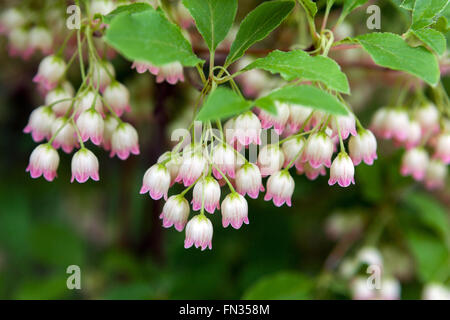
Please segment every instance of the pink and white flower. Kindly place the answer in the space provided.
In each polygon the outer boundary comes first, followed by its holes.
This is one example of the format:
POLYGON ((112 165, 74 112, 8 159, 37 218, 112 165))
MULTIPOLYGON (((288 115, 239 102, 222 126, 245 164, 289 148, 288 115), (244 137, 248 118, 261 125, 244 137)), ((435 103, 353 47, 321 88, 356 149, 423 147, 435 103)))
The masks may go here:
POLYGON ((84 147, 77 152, 73 156, 71 165, 72 171, 72 175, 71 182, 73 183, 75 179, 79 183, 84 183, 90 178, 95 181, 99 181, 99 163, 97 158, 94 153, 84 147))
POLYGON ((135 61, 132 65, 131 69, 136 69, 136 73, 137 72, 140 74, 142 74, 148 71, 153 74, 157 73, 158 72, 158 68, 149 63, 140 61, 135 61))
POLYGON ((28 31, 23 28, 15 28, 10 32, 8 36, 9 48, 9 55, 12 57, 21 56, 25 60, 29 59, 33 53, 33 51, 29 44, 30 42, 30 36, 28 31))
POLYGON ((254 164, 250 163, 246 163, 236 172, 236 176, 235 180, 237 192, 243 196, 247 194, 253 199, 257 199, 260 191, 265 191, 262 182, 262 178, 261 173, 259 167, 254 164))
POLYGON ((329 185, 333 185, 337 182, 341 187, 347 187, 351 184, 355 184, 354 177, 355 170, 353 163, 351 159, 345 152, 341 152, 335 159, 332 164, 330 170, 330 174, 329 185))
POLYGON ((196 249, 200 247, 203 252, 207 248, 212 249, 213 226, 210 220, 203 215, 197 215, 190 220, 187 224, 186 229, 186 237, 184 246, 187 249, 195 245, 196 249))
POLYGON ((199 177, 207 171, 207 161, 205 157, 201 148, 197 146, 189 146, 184 149, 182 161, 177 178, 176 177, 176 182, 183 182, 184 186, 188 187, 194 183, 199 177))
POLYGON ((216 209, 220 210, 220 199, 221 191, 219 183, 215 179, 211 177, 206 177, 199 180, 196 184, 193 191, 193 196, 192 203, 194 212, 202 209, 202 204, 204 204, 204 209, 208 212, 212 214, 214 213, 216 209))
POLYGON ((34 179, 38 178, 43 175, 46 180, 52 182, 58 174, 56 173, 59 163, 59 156, 57 151, 53 147, 48 144, 42 144, 35 148, 30 157, 29 165, 25 171, 30 172, 31 177, 34 179))
POLYGON ((420 181, 424 179, 427 167, 428 167, 429 159, 428 153, 422 148, 414 148, 405 152, 402 159, 402 163, 400 172, 404 176, 411 175, 415 180, 420 181))
POLYGON ((360 130, 357 136, 352 136, 349 141, 349 148, 350 156, 352 160, 354 165, 359 165, 363 160, 367 165, 372 165, 375 159, 377 159, 377 142, 375 137, 370 130, 360 130))
POLYGON ((149 193, 151 198, 155 200, 160 200, 163 196, 165 200, 167 200, 168 192, 171 183, 171 179, 170 174, 167 168, 162 164, 156 164, 149 168, 146 172, 143 179, 143 185, 140 191, 140 194, 144 194, 149 193))
POLYGON ((117 155, 121 160, 125 160, 131 155, 129 154, 139 155, 140 153, 137 130, 134 127, 127 123, 122 123, 118 125, 113 133, 111 140, 111 157, 114 157, 117 153, 117 155))
POLYGON ((52 145, 55 149, 62 148, 64 152, 70 154, 74 148, 78 146, 78 143, 75 129, 68 119, 64 117, 60 117, 62 118, 58 118, 53 122, 51 132, 54 139, 52 145))
POLYGON ((19 28, 21 28, 26 23, 26 19, 24 14, 19 10, 16 8, 12 7, 5 10, 1 13, 0 18, 0 34, 7 34, 13 30, 19 28))
POLYGON ((83 112, 90 109, 90 108, 94 108, 96 111, 102 115, 104 114, 103 105, 101 99, 96 91, 91 90, 87 90, 84 94, 83 93, 78 103, 76 113, 77 113, 77 117, 83 112))
POLYGON ((246 146, 252 143, 259 145, 261 144, 261 123, 257 116, 253 112, 249 111, 240 115, 236 118, 234 122, 233 133, 233 137, 232 141, 238 141, 241 145, 246 146))
POLYGON ((65 115, 70 108, 72 104, 72 100, 67 100, 73 98, 73 94, 68 90, 62 86, 60 86, 48 92, 45 98, 45 104, 48 106, 52 105, 52 109, 56 116, 61 116, 65 115), (65 100, 67 101, 60 101, 65 100))
POLYGON ((106 104, 110 106, 119 117, 123 115, 124 112, 131 112, 130 101, 130 95, 128 89, 122 84, 116 81, 114 81, 104 90, 103 95, 106 104))
POLYGON ((433 282, 425 285, 422 292, 422 299, 425 300, 450 300, 450 288, 447 287, 442 284, 433 282))
POLYGON ((372 119, 370 127, 371 131, 378 136, 382 137, 383 135, 385 125, 386 117, 388 112, 387 108, 383 107, 383 108, 378 109, 375 113, 372 119))
POLYGON ((235 169, 237 162, 235 150, 227 144, 222 143, 214 147, 212 155, 212 162, 213 166, 212 170, 214 175, 218 180, 222 179, 222 174, 218 171, 220 170, 223 174, 227 175, 231 178, 235 179, 235 169))
POLYGON ((416 147, 420 144, 422 136, 422 131, 419 122, 415 121, 416 120, 411 120, 407 128, 407 136, 405 140, 404 139, 404 144, 407 149, 415 148, 416 147))
POLYGON ((179 81, 183 82, 184 78, 183 67, 179 61, 175 62, 169 63, 159 67, 155 66, 150 63, 144 62, 137 62, 133 63, 132 68, 135 68, 138 73, 144 73, 148 71, 157 77, 156 79, 157 83, 161 83, 166 81, 170 84, 174 85, 179 81))
POLYGON ((442 160, 446 165, 450 164, 450 133, 448 132, 444 132, 439 135, 436 142, 435 151, 433 157, 433 158, 442 160))
POLYGON ((178 175, 179 171, 181 165, 182 157, 177 154, 174 154, 170 152, 167 152, 160 156, 157 162, 160 163, 164 163, 167 168, 169 171, 171 178, 171 185, 173 185, 178 175))
POLYGON ((29 39, 29 44, 32 51, 38 50, 41 51, 44 55, 48 55, 51 54, 53 45, 53 37, 50 31, 44 27, 36 26, 30 30, 29 39))
POLYGON ((117 6, 115 2, 111 0, 92 0, 90 4, 90 13, 92 17, 96 14, 105 15, 106 15, 113 11, 117 6))
POLYGON ((331 127, 333 131, 333 136, 338 136, 338 132, 340 131, 342 138, 342 139, 346 140, 349 137, 350 133, 353 137, 357 135, 356 128, 356 123, 355 118, 351 113, 350 115, 344 116, 339 116, 335 117, 335 119, 331 121, 331 127))
MULTIPOLYGON (((240 85, 242 86, 243 92, 245 96, 255 98, 263 91, 268 87, 268 83, 270 79, 267 75, 267 73, 259 69, 252 69, 240 75, 236 78, 240 85)), ((240 70, 244 68, 255 60, 249 57, 250 56, 246 56, 238 61, 237 66, 237 70, 240 70)))
POLYGON ((247 202, 243 196, 237 193, 231 193, 222 201, 222 224, 225 229, 230 225, 235 229, 240 229, 243 224, 249 224, 248 213, 248 206, 247 202))
POLYGON ((402 109, 388 109, 384 121, 384 125, 381 131, 381 136, 386 139, 390 139, 392 138, 399 142, 405 141, 408 135, 409 121, 409 117, 407 112, 402 109))
POLYGON ((289 108, 289 116, 288 123, 292 132, 296 132, 303 126, 305 122, 310 116, 313 111, 311 108, 305 106, 299 105, 290 105, 289 108))
POLYGON ((174 226, 177 231, 180 232, 184 229, 185 225, 186 225, 190 210, 189 204, 187 200, 181 195, 176 195, 170 197, 165 204, 161 213, 160 218, 163 222, 163 228, 169 228, 174 226))
POLYGON ((109 114, 105 116, 104 123, 104 128, 102 144, 104 149, 107 151, 111 151, 111 144, 112 136, 119 124, 118 120, 113 116, 109 114))
POLYGON ((305 141, 304 138, 300 137, 295 137, 293 138, 288 140, 282 144, 282 149, 284 154, 285 162, 284 160, 284 165, 285 169, 292 161, 292 163, 289 168, 293 166, 295 162, 300 162, 301 157, 301 153, 305 145, 305 141))
POLYGON ((27 125, 22 132, 27 133, 31 133, 32 137, 35 142, 39 142, 45 139, 51 139, 51 132, 52 126, 55 120, 55 116, 51 108, 47 107, 37 107, 31 114, 27 125))
POLYGON ((270 144, 263 147, 260 151, 258 157, 257 163, 260 169, 262 177, 265 177, 273 174, 279 171, 283 167, 284 161, 284 155, 279 146, 274 144, 270 144))
POLYGON ((33 79, 33 81, 40 84, 45 90, 49 91, 56 87, 58 83, 62 78, 66 70, 66 64, 63 59, 57 56, 52 55, 44 58, 40 63, 37 75, 33 79))
MULTIPOLYGON (((318 178, 320 176, 325 176, 326 174, 326 170, 324 166, 322 165, 321 164, 318 168, 314 168, 308 163, 304 163, 303 167, 303 171, 308 179, 313 181, 314 180, 318 178)), ((298 171, 298 167, 296 165, 297 169, 298 171)))
POLYGON ((289 104, 283 103, 276 101, 275 105, 277 110, 277 114, 275 115, 268 112, 264 110, 260 110, 259 117, 261 121, 261 125, 263 129, 268 129, 273 127, 278 135, 282 134, 289 118, 289 104))
POLYGON ((425 181, 425 186, 430 190, 439 189, 444 187, 447 174, 448 171, 447 166, 438 159, 432 159, 429 163, 426 170, 425 181))
POLYGON ((83 112, 77 119, 76 124, 80 132, 83 143, 90 139, 95 145, 99 145, 102 143, 104 130, 104 121, 101 115, 95 109, 91 108, 83 112))
POLYGON ((274 174, 268 179, 267 186, 267 191, 264 200, 269 201, 273 199, 275 206, 280 207, 285 203, 291 208, 291 198, 294 192, 295 184, 293 179, 287 170, 283 170, 278 172, 274 174))
POLYGON ((92 74, 91 79, 89 79, 90 83, 92 81, 93 86, 99 89, 102 93, 111 83, 115 77, 115 70, 113 66, 110 62, 104 60, 96 63, 92 66, 92 74))
POLYGON ((420 125, 423 132, 437 132, 439 129, 439 112, 435 105, 429 102, 428 104, 420 106, 416 111, 415 109, 414 117, 420 125))
POLYGON ((311 134, 306 143, 305 148, 302 155, 302 162, 308 162, 314 168, 319 168, 322 164, 327 167, 331 167, 331 159, 334 149, 334 145, 332 141, 328 135, 322 132, 311 134))

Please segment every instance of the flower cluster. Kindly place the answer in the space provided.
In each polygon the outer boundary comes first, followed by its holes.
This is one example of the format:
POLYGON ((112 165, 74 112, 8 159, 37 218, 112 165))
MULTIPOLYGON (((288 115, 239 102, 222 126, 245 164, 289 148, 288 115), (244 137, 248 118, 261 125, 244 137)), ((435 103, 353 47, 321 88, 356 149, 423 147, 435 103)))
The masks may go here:
POLYGON ((409 112, 403 108, 381 108, 375 114, 372 121, 371 128, 376 135, 385 139, 392 139, 397 147, 404 147, 406 151, 403 155, 400 173, 404 176, 412 176, 414 180, 423 182, 428 189, 435 189, 444 187, 447 171, 447 165, 450 164, 450 125, 445 123, 440 124, 440 114, 436 106, 431 103, 426 103, 409 112))
POLYGON ((204 124, 201 140, 197 139, 185 146, 185 139, 170 152, 163 154, 155 165, 148 169, 143 179, 142 194, 148 193, 155 201, 163 198, 167 201, 161 213, 164 228, 173 226, 180 232, 186 227, 186 235, 185 248, 194 245, 203 249, 211 248, 213 232, 213 226, 204 212, 214 214, 217 210, 221 210, 223 227, 233 226, 236 230, 249 223, 248 206, 245 196, 256 199, 261 192, 265 192, 264 200, 271 201, 278 207, 283 205, 292 206, 291 199, 294 192, 295 182, 289 171, 294 166, 299 174, 304 173, 311 181, 326 173, 326 168, 330 168, 329 184, 347 187, 354 183, 354 166, 364 162, 371 165, 376 157, 377 142, 373 134, 362 127, 353 114, 337 116, 314 110, 305 106, 291 105, 280 102, 276 104, 277 116, 263 110, 247 111, 227 121, 223 127, 218 121, 217 128, 213 128, 210 122, 204 124), (183 184, 186 189, 180 194, 169 197, 169 188, 176 183, 183 184), (276 134, 270 144, 263 144, 263 132, 273 127, 276 134), (185 196, 192 189, 192 210, 201 212, 189 220, 190 206, 185 196), (221 202, 221 186, 228 185, 230 192, 221 202), (348 139, 349 155, 343 142, 348 139), (342 149, 333 159, 333 155, 338 149, 342 149), (244 154, 249 150, 249 160, 244 154), (264 188, 263 178, 267 178, 264 188), (252 154, 257 155, 252 160, 252 154))

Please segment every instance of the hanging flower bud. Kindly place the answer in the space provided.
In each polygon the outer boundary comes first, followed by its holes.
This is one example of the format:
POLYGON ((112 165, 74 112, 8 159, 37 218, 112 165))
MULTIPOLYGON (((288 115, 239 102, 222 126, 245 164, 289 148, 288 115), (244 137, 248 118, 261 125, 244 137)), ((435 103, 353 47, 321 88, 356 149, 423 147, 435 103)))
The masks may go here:
POLYGON ((110 106, 119 117, 123 115, 124 112, 131 112, 130 103, 130 95, 128 89, 122 84, 116 81, 114 81, 107 87, 103 93, 104 98, 106 103, 110 106))
POLYGON ((384 127, 381 133, 382 137, 386 139, 390 139, 392 138, 400 142, 402 142, 406 140, 408 134, 407 129, 409 126, 409 117, 407 112, 401 109, 388 109, 385 119, 384 127))
MULTIPOLYGON (((252 69, 240 75, 236 78, 239 83, 242 87, 244 95, 248 97, 255 98, 263 91, 268 87, 268 83, 270 79, 267 75, 267 73, 259 69, 252 69)), ((255 60, 249 56, 245 56, 238 60, 237 66, 237 70, 241 70, 247 66, 255 60)))
POLYGON ((200 247, 202 251, 207 248, 212 249, 213 226, 210 220, 203 215, 197 215, 191 219, 188 223, 186 227, 186 231, 185 248, 187 249, 195 245, 196 249, 200 247))
POLYGON ((434 154, 433 158, 442 160, 446 165, 450 164, 450 134, 449 132, 446 132, 442 133, 438 136, 434 154))
POLYGON ((149 71, 156 76, 157 83, 161 83, 166 81, 170 84, 175 85, 179 81, 184 82, 184 78, 183 67, 180 62, 176 61, 178 62, 169 63, 162 66, 158 67, 149 68, 149 71))
POLYGON ((113 116, 108 114, 105 118, 104 121, 104 126, 103 139, 102 143, 103 147, 106 151, 110 151, 111 149, 111 144, 112 136, 114 132, 119 124, 118 120, 113 116))
POLYGON ((114 1, 110 0, 92 0, 90 4, 90 10, 91 18, 95 16, 94 15, 98 14, 102 15, 106 15, 115 10, 116 6, 117 6, 114 1))
POLYGON ((337 182, 342 187, 347 187, 351 184, 355 184, 354 177, 354 173, 355 171, 353 163, 351 159, 345 152, 341 152, 335 159, 332 164, 330 170, 330 174, 329 185, 333 185, 337 182))
POLYGON ((33 52, 30 46, 30 37, 29 33, 26 29, 22 28, 17 28, 12 30, 9 34, 8 38, 9 46, 9 55, 12 57, 21 56, 23 60, 28 60, 31 56, 33 52))
POLYGON ((289 116, 288 123, 292 132, 295 133, 303 126, 305 122, 311 114, 313 110, 311 108, 300 105, 290 105, 289 108, 289 116))
POLYGON ((51 54, 52 50, 53 42, 53 37, 49 30, 43 27, 36 27, 32 28, 29 35, 30 41, 30 46, 33 51, 37 50, 41 51, 44 55, 48 55, 51 54))
POLYGON ((196 184, 193 191, 193 196, 192 203, 194 211, 198 211, 202 208, 202 204, 204 204, 204 209, 208 212, 212 214, 214 213, 216 209, 220 210, 220 199, 221 191, 219 183, 215 179, 211 177, 206 177, 199 180, 196 184))
POLYGON ((438 283, 430 283, 426 284, 422 292, 422 299, 425 300, 450 300, 450 288, 447 287, 442 284, 438 283))
POLYGON ((425 181, 425 186, 430 190, 439 189, 444 187, 448 169, 446 165, 437 159, 432 159, 429 163, 426 170, 425 181))
POLYGON ((277 145, 271 144, 265 146, 260 150, 257 163, 260 169, 262 177, 265 177, 273 174, 281 169, 284 163, 284 155, 279 146, 277 145))
POLYGON ((95 88, 98 88, 102 93, 105 89, 105 88, 109 86, 114 79, 115 77, 115 70, 112 64, 107 61, 103 60, 93 65, 92 74, 92 80, 90 80, 95 88))
POLYGON ((73 94, 66 89, 62 86, 60 86, 48 92, 45 98, 45 104, 48 106, 52 105, 52 109, 56 116, 61 116, 65 115, 70 108, 72 104, 72 100, 67 100, 73 98, 73 94), (62 100, 65 100, 67 101, 57 102, 62 100))
POLYGON ((422 136, 422 131, 420 125, 417 121, 413 120, 411 120, 407 128, 407 136, 404 142, 406 148, 409 149, 417 147, 420 144, 422 136))
POLYGON ((385 125, 386 117, 388 112, 387 108, 381 108, 377 110, 372 119, 370 127, 371 131, 377 135, 378 136, 382 137, 383 135, 385 125))
POLYGON ((302 156, 302 162, 308 162, 314 168, 319 168, 323 163, 326 167, 330 167, 331 163, 331 158, 333 153, 334 147, 332 140, 323 132, 318 132, 320 133, 315 133, 310 136, 307 141, 302 156))
POLYGON ((31 114, 27 125, 22 132, 26 133, 31 133, 32 137, 35 142, 39 142, 45 139, 51 139, 51 130, 53 123, 55 120, 55 116, 51 108, 47 107, 37 107, 31 114))
POLYGON ((170 174, 168 170, 164 165, 160 164, 156 164, 149 168, 146 172, 143 179, 143 185, 140 191, 140 194, 144 194, 149 193, 151 198, 155 200, 160 200, 163 196, 165 200, 167 200, 168 190, 170 186, 171 180, 170 174))
POLYGON ((396 300, 400 299, 401 292, 401 288, 400 284, 398 280, 393 278, 384 278, 381 283, 381 288, 379 291, 379 295, 378 299, 385 300, 396 300))
POLYGON ((58 118, 53 122, 51 130, 51 135, 55 137, 52 145, 55 149, 62 148, 64 152, 70 154, 74 148, 78 146, 75 129, 68 119, 64 117, 60 117, 62 118, 58 118))
POLYGON ((280 207, 285 203, 291 208, 291 198, 293 194, 295 186, 294 180, 291 176, 288 171, 284 170, 276 173, 269 178, 267 184, 267 192, 264 198, 265 201, 269 201, 273 199, 275 206, 280 207))
POLYGON ((326 174, 326 170, 324 166, 322 165, 321 164, 318 168, 314 168, 308 163, 304 163, 303 168, 303 170, 305 174, 308 179, 313 181, 313 180, 317 179, 319 175, 321 176, 325 176, 326 174))
POLYGON ((253 112, 249 111, 238 116, 235 120, 234 124, 233 141, 238 141, 241 145, 246 146, 252 143, 259 145, 261 144, 261 123, 257 116, 253 112))
POLYGON ((351 113, 350 115, 344 116, 338 116, 334 119, 331 122, 331 127, 333 131, 333 136, 338 136, 339 129, 343 140, 345 140, 349 137, 350 133, 353 137, 357 135, 355 118, 351 113))
POLYGON ((352 136, 349 141, 349 148, 350 156, 352 160, 354 165, 359 165, 363 160, 367 165, 372 165, 377 156, 376 152, 377 148, 377 142, 375 137, 370 130, 360 130, 357 136, 352 136))
POLYGON ((370 286, 368 286, 367 279, 363 277, 356 277, 358 278, 353 279, 350 285, 352 294, 352 299, 355 300, 372 300, 376 299, 377 295, 377 293, 376 289, 370 286))
POLYGON ((97 158, 94 153, 84 147, 77 152, 73 156, 71 165, 72 169, 72 175, 71 182, 73 183, 75 179, 79 183, 84 183, 90 178, 95 181, 99 181, 99 163, 97 158))
POLYGON ((264 191, 264 188, 262 184, 262 177, 259 168, 254 164, 250 163, 246 163, 237 171, 235 180, 237 192, 243 196, 247 195, 253 199, 257 199, 260 191, 264 191))
POLYGON ((139 155, 140 153, 138 141, 138 135, 134 127, 127 123, 122 123, 118 125, 113 133, 111 140, 111 157, 114 157, 117 153, 117 155, 121 160, 125 160, 129 157, 130 153, 135 155, 139 155))
POLYGON ((104 130, 104 121, 102 117, 96 110, 91 108, 83 112, 78 118, 76 124, 80 132, 83 143, 90 139, 95 145, 99 145, 102 143, 104 130))
POLYGON ((161 213, 160 218, 163 222, 163 228, 169 228, 174 226, 177 231, 180 232, 184 229, 185 225, 186 225, 190 210, 189 204, 187 200, 181 195, 176 195, 170 197, 165 204, 161 213))
POLYGON ((295 162, 300 162, 301 157, 301 153, 304 147, 305 143, 305 142, 304 138, 300 137, 295 137, 291 139, 290 139, 283 143, 282 148, 284 154, 285 162, 284 160, 284 165, 285 169, 291 162, 293 162, 289 169, 293 166, 295 162))
POLYGON ((57 175, 56 173, 59 163, 59 156, 56 150, 51 146, 47 144, 42 144, 35 148, 30 157, 29 164, 26 170, 28 172, 30 172, 31 177, 34 179, 38 178, 43 175, 46 180, 52 182, 57 175))
POLYGON ((226 144, 219 144, 213 149, 212 156, 212 160, 213 166, 212 170, 214 175, 218 180, 222 179, 222 175, 219 170, 224 174, 234 179, 235 177, 235 169, 237 161, 235 151, 234 149, 226 144))
POLYGON ((439 112, 434 104, 431 103, 421 106, 415 111, 414 115, 415 119, 420 125, 423 132, 437 132, 439 129, 439 112))
POLYGON ((400 171, 403 176, 411 175, 415 180, 420 181, 425 177, 426 170, 429 162, 429 158, 428 154, 424 149, 420 148, 416 148, 408 150, 404 154, 402 160, 401 170, 400 171))
POLYGON ((40 63, 37 75, 34 77, 33 81, 40 84, 45 90, 49 91, 56 87, 58 83, 62 78, 65 72, 66 68, 66 63, 59 57, 52 55, 44 58, 40 63))
POLYGON ((151 64, 146 62, 142 62, 136 61, 132 64, 132 69, 136 69, 136 71, 140 74, 142 74, 148 71, 153 74, 158 73, 159 69, 151 64))
POLYGON ((176 177, 176 182, 183 182, 184 186, 188 187, 194 183, 202 174, 206 172, 207 168, 207 162, 203 152, 200 147, 194 146, 189 146, 184 149, 182 161, 177 178, 176 177))
POLYGON ((83 112, 90 109, 90 108, 94 108, 97 112, 103 115, 104 113, 103 109, 103 105, 98 93, 92 90, 87 90, 81 97, 78 104, 76 112, 77 112, 77 117, 83 112))
POLYGON ((182 157, 177 154, 174 154, 170 152, 167 152, 162 155, 159 158, 157 162, 160 163, 164 163, 167 168, 169 171, 171 178, 171 185, 174 184, 179 172, 180 167, 181 165, 182 157))
POLYGON ((237 193, 231 193, 222 201, 222 224, 225 229, 230 225, 235 229, 240 229, 243 224, 249 224, 248 213, 248 206, 247 202, 243 196, 237 193))
POLYGON ((263 110, 260 110, 259 117, 261 121, 261 125, 263 129, 268 129, 273 127, 278 135, 282 134, 284 130, 289 117, 289 104, 283 103, 276 101, 275 105, 277 110, 277 114, 275 115, 263 110))
POLYGON ((20 28, 26 23, 26 19, 24 14, 19 10, 16 8, 8 8, 1 13, 0 18, 0 34, 7 34, 13 30, 14 29, 20 28))

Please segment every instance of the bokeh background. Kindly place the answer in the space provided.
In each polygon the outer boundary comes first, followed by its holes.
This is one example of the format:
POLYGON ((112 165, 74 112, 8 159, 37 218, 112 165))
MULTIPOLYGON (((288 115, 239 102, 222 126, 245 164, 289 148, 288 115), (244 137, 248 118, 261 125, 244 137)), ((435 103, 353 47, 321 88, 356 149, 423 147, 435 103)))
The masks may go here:
MULTIPOLYGON (((236 299, 245 298, 294 299, 351 299, 350 280, 343 275, 341 266, 365 246, 377 247, 383 255, 385 272, 401 281, 401 298, 406 299, 420 299, 424 285, 430 282, 444 283, 449 280, 450 270, 449 184, 442 190, 430 192, 399 173, 401 151, 394 148, 390 142, 380 141, 378 160, 373 166, 359 165, 356 171, 356 185, 345 189, 328 186, 326 176, 312 182, 301 176, 295 176, 296 187, 291 208, 277 208, 261 199, 249 201, 250 224, 238 230, 222 228, 219 213, 211 217, 214 227, 213 250, 203 252, 183 249, 184 233, 163 229, 158 217, 163 205, 139 194, 143 174, 169 146, 170 130, 189 124, 195 90, 187 83, 171 86, 166 84, 156 85, 152 75, 138 75, 130 69, 130 63, 117 56, 113 61, 120 81, 128 86, 132 94, 132 113, 126 118, 136 126, 140 135, 141 155, 124 161, 109 158, 105 152, 90 146, 99 158, 101 182, 81 184, 70 184, 70 157, 61 153, 61 162, 55 182, 49 183, 41 179, 33 181, 25 171, 29 156, 35 145, 30 136, 22 133, 31 110, 44 103, 32 81, 41 57, 36 55, 29 61, 8 57, 5 37, 0 43, 0 299, 236 299), (66 269, 70 264, 81 267, 82 289, 71 291, 66 288, 66 269)), ((361 53, 350 51, 337 55, 350 79, 353 95, 349 100, 363 123, 367 126, 375 110, 387 104, 395 93, 395 74, 355 66, 354 62, 361 58, 361 53)), ((390 1, 377 1, 382 9, 382 31, 405 32, 407 18, 404 13, 397 11, 390 1)), ((297 35, 294 22, 289 20, 266 41, 257 45, 262 48, 282 47, 297 35)), ((362 9, 351 16, 352 34, 369 32, 365 26, 366 13, 362 9)), ((240 1, 239 18, 243 16, 260 1, 240 1)), ((80 83, 78 68, 72 68, 69 77, 73 84, 80 83)), ((449 78, 443 78, 446 87, 450 88, 449 78)))

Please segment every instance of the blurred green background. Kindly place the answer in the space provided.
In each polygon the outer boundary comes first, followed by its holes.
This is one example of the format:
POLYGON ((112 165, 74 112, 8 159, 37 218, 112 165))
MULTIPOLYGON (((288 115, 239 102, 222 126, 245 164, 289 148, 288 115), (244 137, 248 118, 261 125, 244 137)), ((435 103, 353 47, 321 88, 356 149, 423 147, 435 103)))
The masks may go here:
MULTIPOLYGON (((450 268, 449 185, 443 190, 429 193, 411 179, 401 177, 399 173, 401 150, 395 150, 389 142, 380 142, 379 159, 372 167, 361 165, 356 169, 356 185, 345 189, 328 186, 326 176, 312 182, 301 176, 295 176, 296 186, 292 208, 277 208, 261 199, 249 201, 249 225, 238 230, 221 228, 220 212, 211 217, 214 227, 213 250, 203 252, 183 249, 184 234, 162 228, 158 218, 162 204, 139 194, 143 174, 169 146, 167 142, 170 129, 185 122, 183 113, 192 98, 188 83, 176 86, 154 85, 154 78, 149 75, 138 76, 130 70, 130 64, 118 57, 114 61, 119 80, 127 84, 133 95, 133 112, 128 118, 139 130, 142 155, 123 162, 91 146, 99 158, 101 182, 81 185, 70 183, 70 156, 60 153, 61 161, 56 182, 48 183, 42 179, 32 180, 25 171, 29 156, 35 145, 30 136, 22 133, 31 111, 44 102, 31 81, 39 62, 39 56, 28 62, 6 56, 6 41, 2 37, 0 55, 0 235, 0 298, 5 299, 259 299, 350 299, 349 279, 340 274, 339 264, 366 245, 375 246, 383 253, 386 271, 402 282, 402 298, 419 299, 424 284, 433 281, 443 282, 449 279, 450 268), (66 286, 68 265, 78 265, 81 269, 82 289, 71 291, 66 286), (329 230, 337 225, 343 226, 337 235, 329 230), (154 103, 163 99, 163 106, 154 103)), ((379 74, 350 68, 343 71, 348 72, 354 94, 352 102, 363 123, 367 126, 373 112, 388 101, 390 92, 379 74)), ((397 31, 399 24, 392 21, 399 13, 383 9, 383 31, 397 31)), ((74 84, 80 81, 75 69, 71 77, 74 84)), ((356 21, 363 16, 362 12, 351 17, 356 21)), ((447 77, 444 81, 449 88, 450 82, 447 77)))

